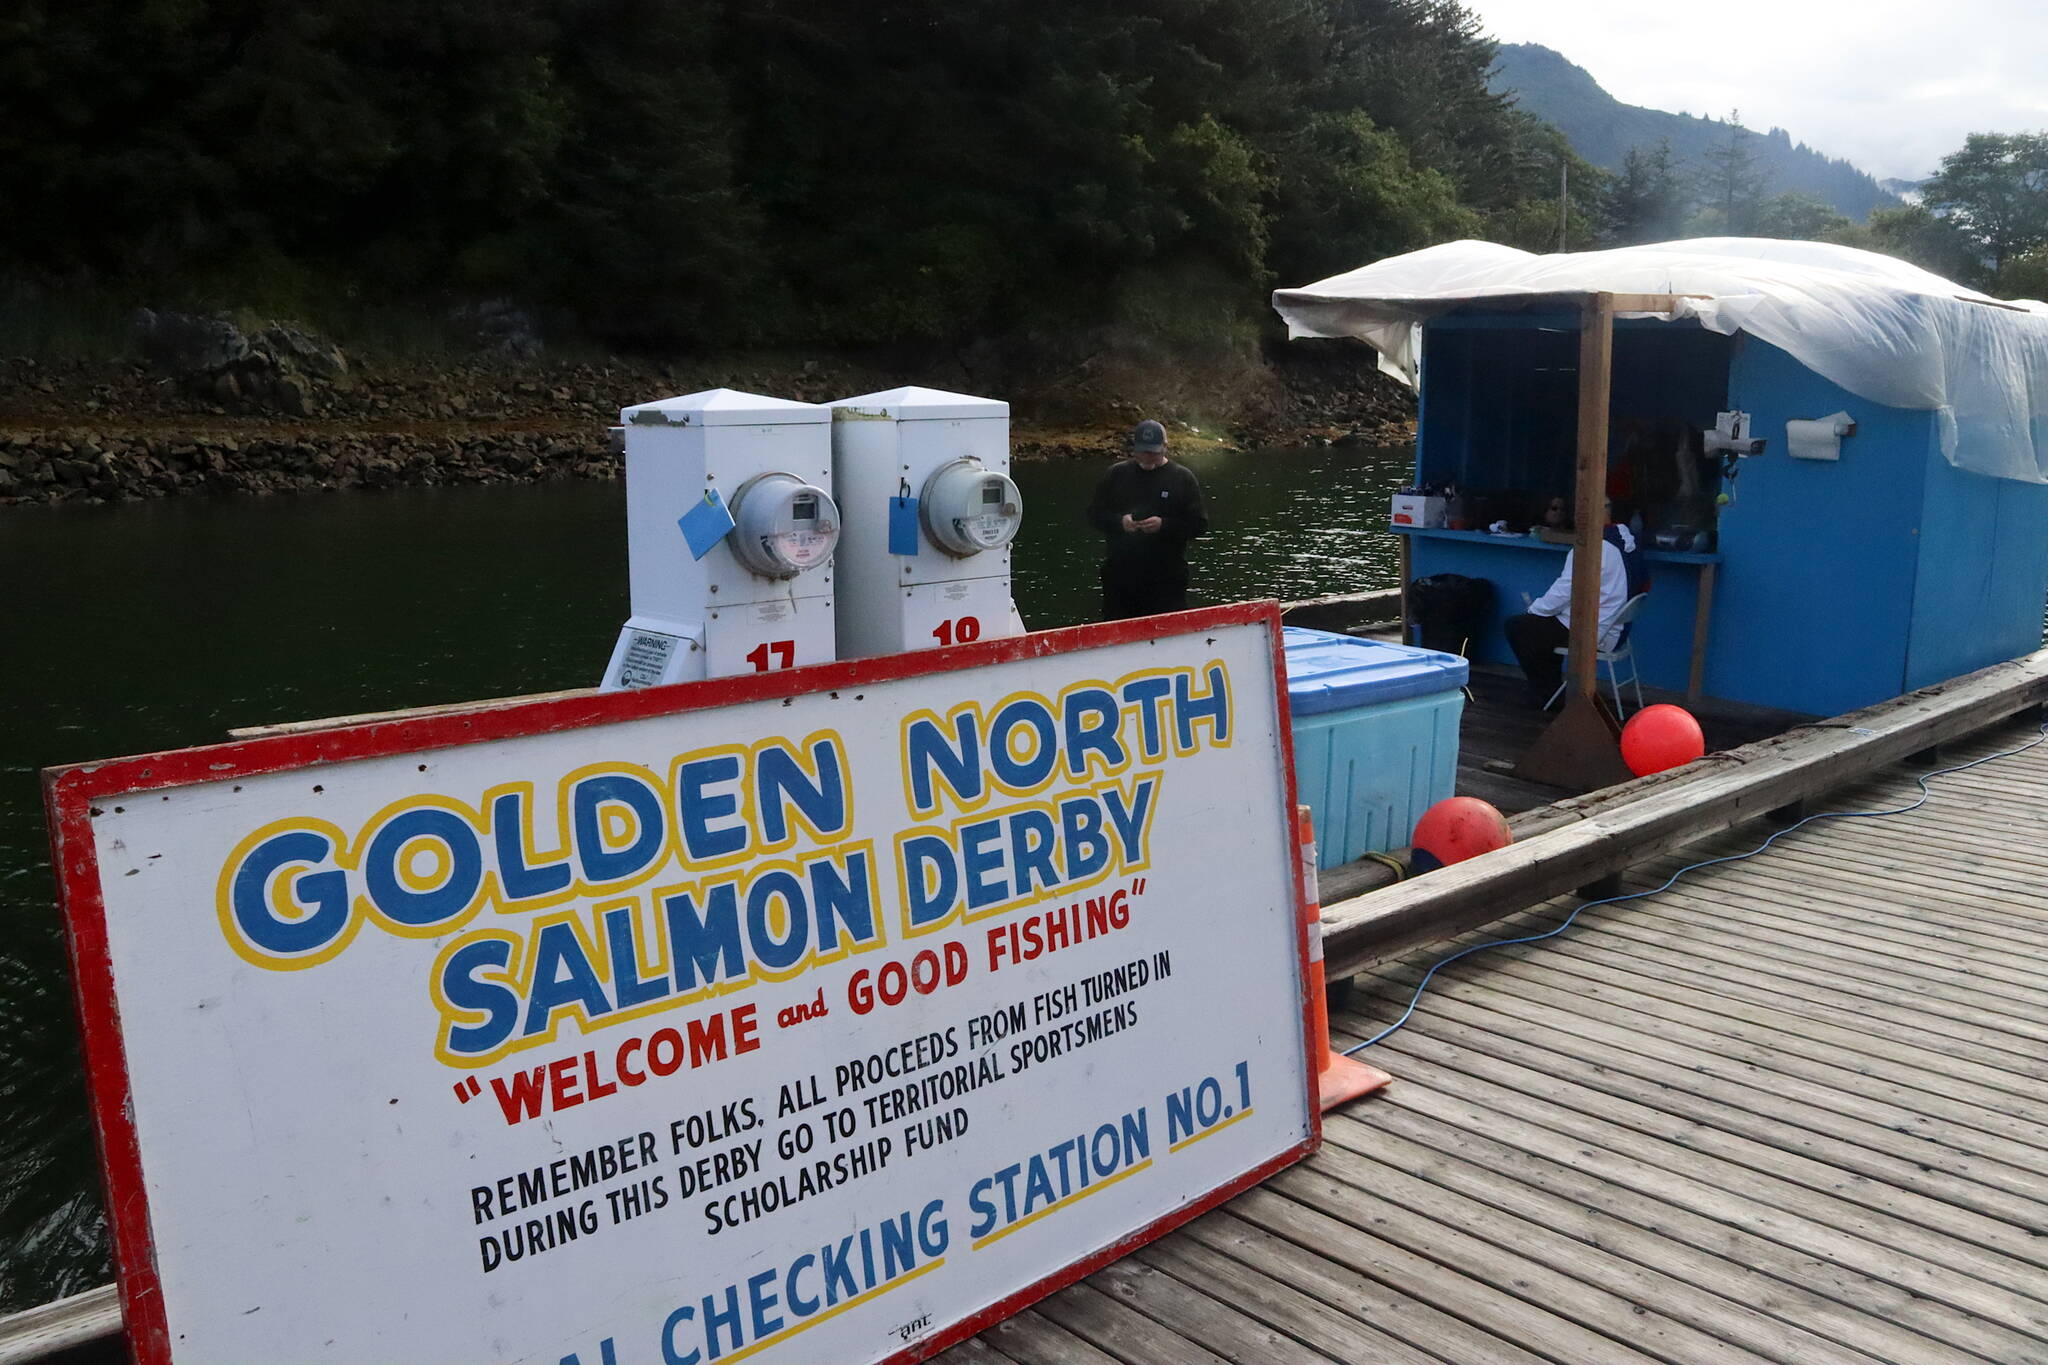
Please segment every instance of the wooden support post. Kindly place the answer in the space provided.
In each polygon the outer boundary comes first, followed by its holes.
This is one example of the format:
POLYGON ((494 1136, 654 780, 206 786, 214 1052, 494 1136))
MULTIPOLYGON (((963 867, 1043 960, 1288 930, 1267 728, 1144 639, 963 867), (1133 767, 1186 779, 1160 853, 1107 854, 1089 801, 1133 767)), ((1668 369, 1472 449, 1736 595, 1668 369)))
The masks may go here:
POLYGON ((1587 295, 1582 306, 1579 356, 1576 485, 1576 533, 1573 554, 1567 682, 1569 695, 1562 711, 1517 764, 1517 777, 1584 792, 1628 780, 1632 775, 1620 757, 1618 720, 1598 695, 1596 655, 1600 632, 1600 588, 1606 508, 1607 458, 1613 346, 1613 295, 1598 292, 1587 295))
POLYGON ((1589 695, 1597 692, 1596 663, 1604 528, 1606 523, 1607 452, 1612 365, 1612 295, 1594 292, 1582 308, 1579 352, 1576 481, 1576 534, 1571 598, 1572 630, 1567 674, 1574 692, 1589 695))
POLYGON ((1715 587, 1717 564, 1708 563, 1701 566, 1697 589, 1696 608, 1688 683, 1686 697, 1689 704, 1697 705, 1702 695, 1704 670, 1712 604, 1715 587))
POLYGON ((1411 633, 1411 622, 1409 598, 1409 582, 1412 571, 1412 557, 1410 537, 1404 534, 1396 536, 1398 543, 1398 580, 1400 627, 1400 644, 1407 645, 1415 643, 1411 633))

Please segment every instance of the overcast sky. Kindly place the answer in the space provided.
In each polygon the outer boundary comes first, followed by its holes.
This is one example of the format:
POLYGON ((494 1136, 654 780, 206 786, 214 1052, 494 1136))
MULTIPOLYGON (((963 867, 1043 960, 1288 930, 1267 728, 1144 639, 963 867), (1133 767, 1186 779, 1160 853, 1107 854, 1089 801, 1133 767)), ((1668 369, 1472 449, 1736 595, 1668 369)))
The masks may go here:
POLYGON ((2048 127, 2048 4, 2041 0, 1859 0, 1718 0, 1714 3, 1645 4, 1638 0, 1464 0, 1499 41, 1539 43, 1563 53, 1621 101, 1676 112, 1723 115, 1739 107, 1744 125, 1760 131, 1776 125, 1825 154, 1846 158, 1878 177, 1923 178, 1971 132, 2033 131, 2048 127))

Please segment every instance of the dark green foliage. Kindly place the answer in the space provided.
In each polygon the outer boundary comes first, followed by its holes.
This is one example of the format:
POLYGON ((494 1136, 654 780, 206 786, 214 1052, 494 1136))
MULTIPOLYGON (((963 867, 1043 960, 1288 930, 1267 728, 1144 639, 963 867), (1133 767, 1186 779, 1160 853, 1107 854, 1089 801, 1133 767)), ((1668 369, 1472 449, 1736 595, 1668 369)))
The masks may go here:
POLYGON ((17 209, 0 221, 0 275, 91 286, 142 300, 303 308, 506 296, 610 341, 650 345, 961 343, 988 334, 1074 334, 1121 321, 1156 325, 1173 289, 1189 290, 1188 317, 1258 316, 1265 291, 1463 234, 1555 248, 1558 165, 1571 166, 1567 239, 1584 246, 1596 217, 1599 178, 1555 132, 1486 88, 1495 50, 1470 12, 1447 0, 1045 0, 880 0, 862 6, 807 0, 304 0, 284 6, 253 0, 25 0, 0 22, 0 197, 17 209))
POLYGON ((1681 235, 1689 198, 1673 166, 1669 142, 1660 141, 1652 148, 1631 147, 1624 156, 1620 169, 1609 182, 1604 207, 1605 236, 1612 245, 1636 245, 1670 240, 1681 235))
POLYGON ((1940 171, 1922 186, 1922 202, 1936 214, 1948 220, 1989 259, 1993 272, 2002 270, 2007 262, 2048 242, 2048 133, 1971 133, 1962 149, 1945 157, 1940 171))
POLYGON ((1853 227, 1846 217, 1827 204, 1810 196, 1797 193, 1784 193, 1765 200, 1757 207, 1755 217, 1756 235, 1775 238, 1820 241, 1836 241, 1853 227))
POLYGON ((1698 199, 1704 212, 1714 215, 1705 228, 1705 235, 1759 235, 1758 222, 1763 201, 1771 179, 1769 170, 1761 163, 1755 144, 1755 135, 1742 125, 1739 112, 1733 110, 1701 154, 1698 166, 1698 199))
POLYGON ((1869 223, 1869 247, 1908 261, 1945 278, 1976 287, 1991 284, 1977 248, 1952 221, 1935 215, 1926 206, 1917 204, 1872 213, 1869 223))

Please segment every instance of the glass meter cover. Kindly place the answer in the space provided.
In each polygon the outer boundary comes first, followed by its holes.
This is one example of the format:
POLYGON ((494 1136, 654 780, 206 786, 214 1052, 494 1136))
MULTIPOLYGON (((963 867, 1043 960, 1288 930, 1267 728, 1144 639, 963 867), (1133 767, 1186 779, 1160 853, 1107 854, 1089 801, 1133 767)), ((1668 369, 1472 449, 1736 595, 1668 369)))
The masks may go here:
POLYGON ((1007 475, 988 469, 972 456, 953 460, 937 469, 927 481, 920 497, 920 511, 927 535, 943 551, 959 558, 1008 545, 1021 526, 1021 499, 1015 484, 1007 475))
POLYGON ((749 571, 771 578, 787 579, 830 561, 839 537, 839 515, 831 494, 788 473, 769 473, 747 481, 734 495, 731 508, 735 524, 730 543, 736 556, 749 571))

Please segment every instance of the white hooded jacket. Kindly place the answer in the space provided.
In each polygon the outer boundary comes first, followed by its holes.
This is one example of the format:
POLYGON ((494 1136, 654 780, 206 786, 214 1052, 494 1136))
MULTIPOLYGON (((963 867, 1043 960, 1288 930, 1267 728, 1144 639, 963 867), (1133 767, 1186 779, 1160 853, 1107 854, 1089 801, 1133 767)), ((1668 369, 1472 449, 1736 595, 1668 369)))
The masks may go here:
MULTIPOLYGON (((1601 629, 1598 647, 1602 650, 1613 650, 1621 631, 1612 623, 1628 599, 1628 579, 1623 557, 1624 550, 1603 538, 1601 564, 1599 618, 1601 629)), ((1568 630, 1571 626, 1570 601, 1576 549, 1567 553, 1561 574, 1546 592, 1528 607, 1530 614, 1556 617, 1568 630)), ((1627 552, 1635 552, 1636 541, 1628 526, 1616 524, 1616 528, 1627 552)))

